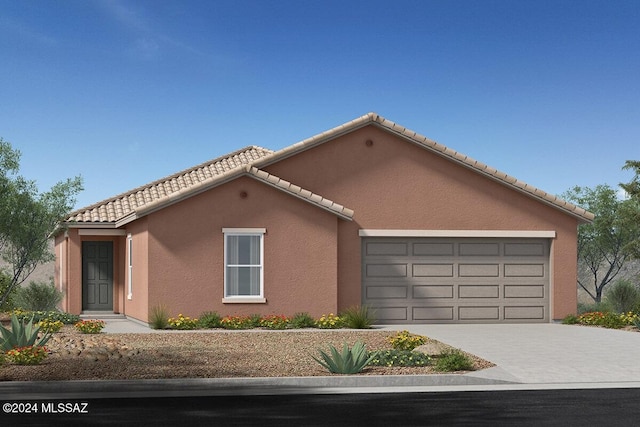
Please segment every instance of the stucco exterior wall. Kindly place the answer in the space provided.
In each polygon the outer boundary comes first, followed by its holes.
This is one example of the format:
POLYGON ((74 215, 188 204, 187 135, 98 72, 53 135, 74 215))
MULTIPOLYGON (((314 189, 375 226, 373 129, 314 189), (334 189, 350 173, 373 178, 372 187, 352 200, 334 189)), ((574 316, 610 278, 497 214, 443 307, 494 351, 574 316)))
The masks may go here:
POLYGON ((338 307, 337 272, 337 230, 339 219, 334 215, 248 177, 242 177, 156 212, 148 216, 148 276, 149 308, 162 304, 172 307, 170 315, 175 316, 180 313, 194 317, 205 311, 215 311, 222 315, 251 314, 281 314, 290 315, 303 310, 314 316, 336 311, 338 307), (253 304, 222 303, 224 280, 223 228, 266 228, 264 239, 264 295, 267 303, 253 304))
POLYGON ((576 310, 576 219, 439 156, 373 126, 368 126, 263 168, 269 172, 355 210, 354 221, 339 223, 338 296, 340 309, 361 303, 360 229, 478 230, 554 230, 558 234, 552 243, 551 265, 553 270, 551 280, 552 317, 557 320, 576 310))
POLYGON ((125 308, 124 313, 128 316, 143 321, 147 321, 149 311, 148 296, 149 298, 148 279, 149 275, 147 218, 143 218, 135 222, 127 225, 126 232, 132 236, 132 274, 131 299, 129 299, 128 266, 128 244, 125 238, 125 256, 124 260, 125 276, 125 293, 126 297, 124 301, 125 308))

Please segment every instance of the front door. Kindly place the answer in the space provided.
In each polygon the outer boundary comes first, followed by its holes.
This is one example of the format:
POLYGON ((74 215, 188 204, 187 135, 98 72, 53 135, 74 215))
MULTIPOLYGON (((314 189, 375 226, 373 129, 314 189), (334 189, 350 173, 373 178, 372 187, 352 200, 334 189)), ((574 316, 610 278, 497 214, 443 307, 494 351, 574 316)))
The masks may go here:
POLYGON ((83 310, 109 311, 113 311, 113 243, 109 241, 86 241, 82 243, 83 263, 83 310))

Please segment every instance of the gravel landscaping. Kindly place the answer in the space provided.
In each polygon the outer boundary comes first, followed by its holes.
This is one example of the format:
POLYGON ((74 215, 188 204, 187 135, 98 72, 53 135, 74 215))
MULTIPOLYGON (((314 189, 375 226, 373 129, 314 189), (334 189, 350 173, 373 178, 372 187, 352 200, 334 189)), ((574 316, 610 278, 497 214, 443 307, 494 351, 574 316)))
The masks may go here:
MULTIPOLYGON (((350 346, 359 340, 366 344, 368 350, 392 349, 386 338, 396 333, 371 330, 327 330, 305 329, 279 331, 263 330, 233 331, 218 330, 200 331, 169 331, 151 334, 80 334, 71 326, 66 326, 47 343, 50 354, 41 365, 29 366, 20 366, 7 363, 0 367, 0 381, 83 380, 112 379, 203 378, 319 376, 331 375, 311 358, 318 355, 318 349, 328 350, 330 344, 340 348, 345 341, 350 346)), ((360 375, 421 375, 438 373, 431 367, 367 367, 360 375)), ((420 350, 435 356, 449 346, 430 339, 420 350)), ((470 354, 476 370, 490 368, 493 364, 470 354)))

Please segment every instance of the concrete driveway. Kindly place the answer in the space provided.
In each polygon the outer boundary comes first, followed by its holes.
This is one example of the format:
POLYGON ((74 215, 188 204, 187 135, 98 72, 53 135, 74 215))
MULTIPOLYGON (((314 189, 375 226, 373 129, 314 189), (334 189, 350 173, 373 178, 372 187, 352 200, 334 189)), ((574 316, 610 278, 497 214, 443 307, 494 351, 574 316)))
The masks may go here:
POLYGON ((408 330, 413 333, 424 335, 461 349, 495 363, 499 367, 488 369, 485 375, 512 381, 531 384, 572 383, 613 383, 640 382, 640 333, 600 328, 555 324, 485 324, 483 325, 422 325, 388 326, 383 329, 396 330, 408 330))

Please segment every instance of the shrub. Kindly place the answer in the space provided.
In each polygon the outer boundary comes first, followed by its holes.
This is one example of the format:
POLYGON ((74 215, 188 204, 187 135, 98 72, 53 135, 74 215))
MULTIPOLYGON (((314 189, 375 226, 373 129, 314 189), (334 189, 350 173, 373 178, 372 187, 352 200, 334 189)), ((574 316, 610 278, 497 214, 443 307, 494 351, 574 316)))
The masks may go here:
POLYGON ((283 315, 270 315, 261 318, 260 322, 260 326, 270 329, 285 329, 289 326, 290 319, 283 315))
POLYGON ((451 349, 453 350, 448 350, 440 354, 436 359, 434 366, 436 370, 444 372, 465 371, 473 370, 473 362, 468 356, 458 349, 451 349))
POLYGON ((74 325, 76 329, 80 332, 84 334, 99 334, 105 326, 105 322, 101 320, 87 319, 89 320, 81 320, 74 325))
POLYGON ((372 352, 372 359, 369 365, 378 366, 385 366, 390 367, 399 366, 404 367, 425 366, 431 364, 431 358, 426 354, 420 352, 416 352, 408 350, 399 350, 396 349, 392 350, 381 350, 372 352))
POLYGON ((370 329, 375 320, 373 310, 366 305, 361 306, 357 306, 349 308, 340 314, 343 326, 354 329, 370 329))
POLYGON ((294 328, 311 328, 316 326, 316 323, 312 316, 305 312, 295 313, 293 317, 290 320, 290 326, 294 328))
POLYGON ((52 279, 49 283, 31 281, 27 287, 19 288, 14 301, 16 307, 31 311, 52 311, 57 310, 57 305, 62 301, 63 295, 55 286, 52 279))
POLYGON ((192 330, 198 327, 198 318, 191 318, 188 316, 184 316, 180 313, 176 319, 172 317, 168 319, 168 324, 171 329, 184 330, 192 330))
POLYGON ((221 316, 215 312, 211 311, 207 312, 201 314, 198 320, 198 326, 202 328, 211 329, 220 327, 221 316))
MULTIPOLYGON (((14 300, 17 294, 19 288, 18 286, 14 286, 6 300, 0 307, 0 312, 4 312, 9 311, 15 308, 14 300)), ((11 277, 0 269, 0 295, 4 295, 11 283, 11 277)))
POLYGON ((259 327, 262 319, 262 316, 259 314, 253 314, 249 316, 249 319, 250 327, 253 328, 259 327))
POLYGON ((6 353, 7 357, 12 363, 20 365, 36 365, 41 363, 47 355, 48 353, 46 348, 41 346, 28 346, 24 347, 20 347, 14 348, 10 350, 6 353))
POLYGON ((151 329, 166 329, 169 327, 168 318, 169 318, 168 311, 165 305, 161 304, 152 307, 150 311, 149 321, 151 329))
POLYGON ((1 325, 0 326, 0 332, 3 339, 0 345, 0 349, 5 352, 14 348, 34 346, 44 346, 51 336, 51 334, 46 332, 42 333, 42 337, 39 338, 40 328, 33 325, 33 318, 26 323, 24 320, 20 320, 12 313, 11 320, 11 328, 10 330, 1 325))
POLYGON ((335 316, 332 312, 328 315, 322 315, 316 322, 316 327, 323 329, 332 329, 341 328, 343 325, 342 319, 339 316, 335 316))
POLYGON ((341 374, 353 374, 361 372, 369 363, 373 359, 366 350, 366 345, 359 341, 354 344, 352 348, 348 347, 347 343, 344 343, 341 354, 334 346, 330 346, 331 355, 319 349, 322 360, 312 356, 313 359, 332 373, 341 374))
POLYGON ((426 343, 427 337, 422 336, 409 333, 410 332, 406 330, 404 330, 389 338, 388 339, 389 342, 395 350, 412 350, 417 347, 426 343))
POLYGON ((254 322, 251 316, 224 316, 220 322, 220 326, 225 329, 249 329, 254 327, 254 322))
POLYGON ((579 322, 579 317, 573 314, 569 314, 562 319, 562 324, 571 325, 578 324, 579 322))
POLYGON ((601 301, 603 302, 586 304, 584 303, 578 303, 577 309, 578 314, 582 314, 592 312, 599 312, 597 311, 605 312, 611 309, 607 301, 601 301))
POLYGON ((54 333, 59 332, 63 325, 62 321, 56 320, 53 321, 48 319, 43 319, 36 323, 36 326, 40 327, 43 332, 54 333))
POLYGON ((618 329, 623 327, 627 325, 620 315, 614 313, 608 312, 590 312, 581 314, 578 318, 579 323, 585 325, 598 326, 602 326, 608 328, 618 329))
POLYGON ((640 291, 634 284, 627 280, 618 280, 610 289, 605 296, 606 302, 611 306, 612 310, 618 313, 623 313, 631 311, 637 308, 640 303, 640 291))
POLYGON ((65 324, 73 324, 77 323, 81 319, 78 315, 57 311, 27 311, 16 309, 12 313, 16 315, 19 320, 33 319, 35 323, 42 320, 59 321, 65 324))

